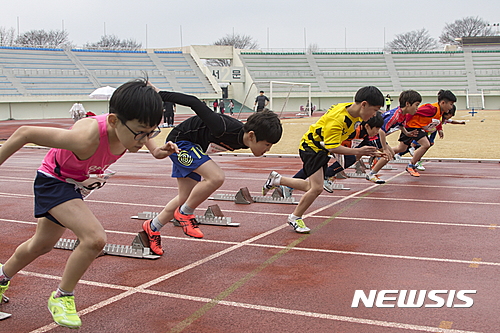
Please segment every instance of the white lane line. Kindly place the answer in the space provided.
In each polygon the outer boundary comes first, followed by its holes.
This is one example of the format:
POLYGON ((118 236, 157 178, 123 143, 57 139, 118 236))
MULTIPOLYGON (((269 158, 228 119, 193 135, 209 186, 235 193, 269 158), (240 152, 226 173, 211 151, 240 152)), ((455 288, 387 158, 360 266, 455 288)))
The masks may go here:
MULTIPOLYGON (((413 330, 429 332, 452 332, 463 333, 468 332, 472 333, 472 331, 442 329, 434 327, 408 324, 393 322, 368 319, 328 314, 282 308, 230 301, 221 300, 218 304, 227 306, 279 313, 332 320, 346 322, 396 328, 408 329, 413 330)), ((213 301, 210 298, 186 295, 145 289, 93 282, 94 281, 80 280, 81 284, 108 288, 127 291, 119 295, 128 294, 139 293, 171 298, 198 302, 207 303, 213 301)), ((31 272, 21 271, 19 272, 25 275, 54 280, 60 280, 60 276, 56 276, 31 272)), ((31 332, 46 332, 40 328, 31 332)), ((54 323, 44 327, 58 327, 54 323)), ((89 307, 86 313, 91 312, 92 307, 89 307)))

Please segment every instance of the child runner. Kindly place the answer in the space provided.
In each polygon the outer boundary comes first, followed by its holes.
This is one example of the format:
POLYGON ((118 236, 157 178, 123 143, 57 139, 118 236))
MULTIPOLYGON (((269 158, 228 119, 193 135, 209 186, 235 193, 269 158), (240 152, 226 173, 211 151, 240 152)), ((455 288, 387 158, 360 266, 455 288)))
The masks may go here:
POLYGON ((299 233, 309 233, 310 229, 305 224, 302 217, 305 212, 323 190, 324 176, 331 154, 354 155, 375 155, 377 148, 372 146, 367 146, 359 148, 350 148, 342 146, 341 143, 348 138, 350 134, 354 132, 357 125, 362 121, 368 121, 384 105, 384 96, 377 87, 367 86, 358 90, 354 99, 354 103, 343 103, 332 106, 315 124, 311 125, 308 131, 303 135, 299 148, 299 153, 303 163, 303 169, 307 180, 296 178, 283 177, 275 171, 271 172, 263 188, 264 195, 273 188, 282 185, 297 189, 305 192, 293 213, 288 216, 288 223, 299 233))
POLYGON ((417 109, 422 100, 421 96, 417 91, 411 90, 406 90, 401 93, 399 97, 399 106, 396 108, 383 113, 384 120, 384 124, 379 132, 379 143, 382 147, 383 151, 388 155, 387 159, 383 158, 379 159, 375 166, 367 174, 366 179, 379 184, 386 183, 376 175, 387 163, 400 149, 404 149, 404 144, 400 142, 400 147, 392 148, 386 143, 386 136, 400 129, 408 137, 415 137, 417 133, 416 129, 410 132, 405 128, 406 120, 406 115, 414 115, 417 111, 417 109))
POLYGON ((431 104, 425 104, 419 107, 415 115, 407 115, 407 120, 405 128, 409 132, 417 130, 416 136, 409 136, 402 132, 399 138, 400 144, 396 152, 401 152, 406 150, 410 145, 413 140, 417 141, 420 146, 420 148, 414 152, 412 159, 406 168, 406 171, 412 176, 417 177, 421 176, 416 169, 416 165, 430 147, 430 142, 427 133, 436 130, 442 139, 443 135, 441 120, 443 115, 451 110, 457 99, 455 95, 449 90, 440 90, 438 93, 438 102, 431 104))
MULTIPOLYGON (((364 121, 359 124, 349 138, 342 142, 342 146, 350 148, 360 148, 364 146, 374 146, 381 150, 381 146, 378 144, 377 135, 384 123, 384 119, 381 113, 377 112, 378 113, 367 121, 364 121)), ((330 179, 343 170, 348 168, 357 162, 362 156, 357 155, 345 155, 343 158, 343 162, 336 161, 327 168, 325 174, 325 179, 323 189, 329 193, 333 193, 333 183, 330 179)), ((295 178, 306 179, 306 175, 303 168, 292 177, 295 178)), ((287 197, 291 195, 293 189, 286 188, 287 197)))
MULTIPOLYGON (((122 156, 126 151, 137 152, 151 138, 160 133, 158 126, 162 117, 162 101, 156 92, 143 80, 135 80, 122 85, 113 94, 109 102, 110 113, 79 120, 70 130, 47 127, 22 126, 13 133, 0 149, 0 165, 27 143, 56 148, 50 149, 39 168, 34 182, 35 212, 38 222, 34 236, 20 245, 2 267, 0 264, 0 298, 7 289, 13 276, 38 257, 50 251, 61 237, 67 228, 73 231, 80 242, 68 259, 58 288, 51 295, 48 301, 48 307, 56 324, 76 329, 81 326, 81 321, 77 314, 74 301, 74 289, 79 280, 106 244, 106 236, 104 228, 82 200, 84 194, 103 186, 109 174, 108 167, 122 156)), ((176 149, 175 144, 169 143, 157 150, 156 155, 168 155, 176 149)))
MULTIPOLYGON (((235 118, 222 114, 213 113, 207 106, 194 96, 174 92, 160 91, 155 87, 163 101, 168 101, 190 107, 197 115, 189 118, 177 126, 169 133, 167 140, 171 140, 179 146, 180 152, 170 156, 173 163, 172 176, 177 179, 178 187, 178 195, 170 201, 155 219, 144 221, 143 227, 150 239, 151 250, 158 255, 164 254, 161 246, 160 229, 173 218, 180 222, 185 234, 192 237, 200 238, 204 236, 198 226, 194 213, 195 209, 224 183, 224 172, 206 153, 211 152, 250 148, 254 156, 261 156, 271 149, 272 145, 280 140, 282 133, 282 125, 277 115, 270 111, 262 111, 251 115, 245 124, 235 118)), ((154 141, 150 141, 146 145, 154 155, 156 147, 154 141)), ((163 156, 154 156, 160 158, 163 156)))
MULTIPOLYGON (((449 124, 460 124, 464 125, 466 124, 466 120, 454 120, 450 119, 454 116, 455 116, 456 110, 456 105, 453 105, 452 109, 449 111, 443 114, 442 121, 442 125, 449 124)), ((439 131, 435 130, 432 132, 428 133, 431 148, 434 144, 435 138, 439 131)), ((415 151, 415 150, 421 146, 415 141, 413 141, 412 144, 413 147, 409 148, 409 152, 411 148, 412 149, 411 153, 412 157, 415 151)), ((423 164, 421 160, 416 163, 416 169, 419 171, 425 171, 425 166, 424 168, 423 164)), ((440 138, 444 138, 444 130, 443 132, 443 137, 440 138)))

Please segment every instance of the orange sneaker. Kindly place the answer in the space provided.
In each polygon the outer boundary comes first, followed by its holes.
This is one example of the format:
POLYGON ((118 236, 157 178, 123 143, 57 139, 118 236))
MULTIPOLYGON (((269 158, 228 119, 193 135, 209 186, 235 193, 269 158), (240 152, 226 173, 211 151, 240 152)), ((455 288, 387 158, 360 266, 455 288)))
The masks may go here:
POLYGON ((418 171, 414 168, 408 166, 407 165, 406 170, 411 176, 415 177, 419 177, 420 175, 418 171))
POLYGON ((194 215, 185 215, 180 212, 180 207, 179 207, 175 210, 174 215, 174 219, 176 219, 182 227, 183 228, 183 232, 187 235, 196 238, 203 238, 204 236, 198 226, 198 222, 196 220, 194 215))
POLYGON ((151 219, 144 222, 142 227, 148 237, 150 245, 150 248, 152 252, 158 255, 162 255, 164 252, 161 245, 161 238, 159 230, 155 232, 151 230, 150 224, 152 220, 151 219))

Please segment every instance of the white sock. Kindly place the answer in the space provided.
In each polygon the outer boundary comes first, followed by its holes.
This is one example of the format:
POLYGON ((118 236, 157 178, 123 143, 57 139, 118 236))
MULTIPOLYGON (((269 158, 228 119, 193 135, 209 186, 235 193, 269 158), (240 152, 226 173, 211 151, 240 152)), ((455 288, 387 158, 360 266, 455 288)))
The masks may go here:
POLYGON ((297 216, 293 215, 295 214, 290 214, 289 217, 290 220, 294 220, 301 219, 301 217, 297 216))
POLYGON ((273 185, 275 186, 279 186, 281 181, 282 176, 280 175, 278 175, 273 181, 273 185))
POLYGON ((185 204, 183 204, 180 208, 180 212, 185 215, 192 215, 194 213, 194 209, 190 207, 185 204))
POLYGON ((150 223, 152 231, 160 231, 161 229, 164 225, 159 221, 158 217, 155 217, 150 223))
POLYGON ((58 287, 56 292, 54 296, 54 298, 69 296, 74 296, 74 292, 68 292, 63 290, 59 287, 58 287))

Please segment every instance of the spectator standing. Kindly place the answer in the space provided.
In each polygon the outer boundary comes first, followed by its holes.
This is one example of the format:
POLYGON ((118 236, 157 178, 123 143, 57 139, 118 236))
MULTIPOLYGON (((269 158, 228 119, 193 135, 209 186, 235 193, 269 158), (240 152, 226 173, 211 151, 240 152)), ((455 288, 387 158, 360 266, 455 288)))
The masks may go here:
POLYGON ((256 98, 254 105, 254 108, 256 105, 256 111, 258 112, 263 111, 265 107, 269 104, 269 100, 267 96, 264 95, 264 91, 260 91, 259 95, 256 98))

